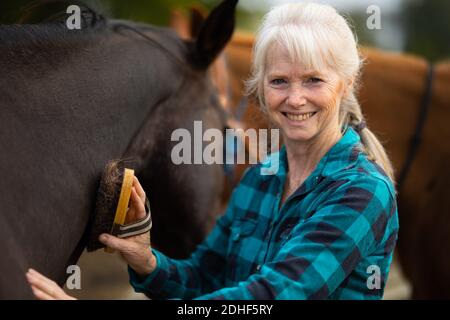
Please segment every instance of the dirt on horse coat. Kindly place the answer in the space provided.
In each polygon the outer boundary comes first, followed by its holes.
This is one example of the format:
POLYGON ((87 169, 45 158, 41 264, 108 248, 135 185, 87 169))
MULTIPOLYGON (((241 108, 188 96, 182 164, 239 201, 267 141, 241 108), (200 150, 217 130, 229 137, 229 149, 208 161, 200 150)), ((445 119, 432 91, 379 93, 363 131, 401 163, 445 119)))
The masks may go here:
POLYGON ((218 209, 224 171, 220 165, 174 165, 171 160, 171 151, 176 142, 171 141, 171 132, 184 127, 192 133, 194 120, 202 120, 204 129, 212 128, 223 129, 225 125, 224 114, 218 103, 217 93, 207 76, 206 70, 231 37, 234 26, 234 9, 237 1, 225 1, 214 10, 200 31, 198 39, 191 41, 181 40, 172 30, 128 22, 105 19, 91 11, 84 11, 86 23, 80 31, 69 31, 61 21, 30 25, 0 26, 0 107, 1 111, 0 140, 0 187, 1 193, 0 240, 0 298, 29 298, 33 295, 25 279, 25 271, 32 266, 62 284, 67 275, 65 267, 76 262, 85 246, 86 236, 92 216, 99 179, 104 166, 109 159, 128 158, 150 199, 154 223, 151 240, 155 246, 173 257, 186 257, 204 237, 214 222, 218 209))

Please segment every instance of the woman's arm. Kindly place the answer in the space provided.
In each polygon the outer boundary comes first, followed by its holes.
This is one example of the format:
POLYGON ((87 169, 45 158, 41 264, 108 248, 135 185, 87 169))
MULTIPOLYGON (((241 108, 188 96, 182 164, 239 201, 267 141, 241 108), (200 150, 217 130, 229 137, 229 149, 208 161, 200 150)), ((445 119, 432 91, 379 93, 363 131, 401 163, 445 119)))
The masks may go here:
MULTIPOLYGON (((217 290, 223 286, 225 274, 226 262, 225 256, 228 245, 229 227, 232 219, 233 195, 226 213, 218 221, 215 227, 204 243, 198 246, 196 250, 188 260, 174 260, 151 248, 149 233, 123 239, 106 234, 100 235, 100 241, 109 247, 118 251, 129 265, 130 282, 137 292, 142 292, 154 298, 191 298, 217 290)), ((35 295, 39 299, 71 299, 56 283, 31 269, 26 275, 35 295)), ((127 223, 141 219, 145 217, 145 194, 136 177, 133 186, 129 212, 127 214, 127 223)))
POLYGON ((217 222, 214 228, 203 243, 198 246, 195 251, 188 259, 182 260, 171 259, 160 252, 156 250, 152 250, 157 261, 155 270, 145 279, 141 278, 129 267, 130 282, 136 291, 144 293, 154 299, 166 299, 175 298, 190 299, 219 289, 224 287, 227 264, 226 258, 228 247, 230 227, 233 217, 233 210, 235 195, 239 192, 236 188, 229 202, 226 212, 217 222))

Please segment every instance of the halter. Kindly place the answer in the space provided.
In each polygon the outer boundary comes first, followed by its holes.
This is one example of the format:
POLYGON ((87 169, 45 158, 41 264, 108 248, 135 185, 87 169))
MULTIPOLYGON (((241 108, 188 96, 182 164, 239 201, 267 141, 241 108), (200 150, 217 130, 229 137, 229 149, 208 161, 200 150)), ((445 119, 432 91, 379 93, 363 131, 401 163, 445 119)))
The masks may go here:
POLYGON ((422 141, 422 136, 426 121, 432 96, 432 90, 434 71, 434 66, 430 62, 428 69, 425 91, 421 101, 418 120, 414 134, 410 142, 410 145, 405 163, 404 164, 400 173, 397 185, 399 190, 401 188, 410 170, 410 168, 417 154, 418 149, 422 141))

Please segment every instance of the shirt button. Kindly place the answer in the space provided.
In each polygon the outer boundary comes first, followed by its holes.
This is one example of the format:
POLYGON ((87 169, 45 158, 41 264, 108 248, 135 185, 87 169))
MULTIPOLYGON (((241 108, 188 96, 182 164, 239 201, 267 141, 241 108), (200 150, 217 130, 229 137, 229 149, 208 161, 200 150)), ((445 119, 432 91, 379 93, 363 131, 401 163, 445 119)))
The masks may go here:
POLYGON ((259 263, 256 267, 256 270, 259 272, 261 270, 261 266, 259 263))

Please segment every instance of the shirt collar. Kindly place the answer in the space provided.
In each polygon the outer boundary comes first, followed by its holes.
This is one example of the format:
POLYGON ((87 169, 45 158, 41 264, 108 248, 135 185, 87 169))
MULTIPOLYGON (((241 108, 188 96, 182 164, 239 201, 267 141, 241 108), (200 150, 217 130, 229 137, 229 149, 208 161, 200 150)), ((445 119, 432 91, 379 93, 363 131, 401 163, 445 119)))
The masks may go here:
POLYGON ((319 173, 323 176, 329 176, 346 168, 347 167, 352 166, 357 159, 357 154, 362 150, 362 146, 359 134, 351 127, 347 127, 341 138, 327 153, 324 158, 321 159, 323 170, 319 173))

